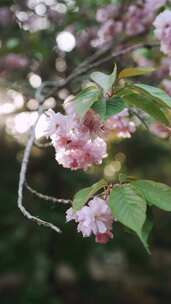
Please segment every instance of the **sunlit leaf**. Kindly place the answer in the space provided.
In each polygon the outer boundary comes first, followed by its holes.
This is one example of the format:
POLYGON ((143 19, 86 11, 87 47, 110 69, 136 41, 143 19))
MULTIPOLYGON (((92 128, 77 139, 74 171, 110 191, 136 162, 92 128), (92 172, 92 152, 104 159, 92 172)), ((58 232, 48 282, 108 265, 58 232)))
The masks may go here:
POLYGON ((117 75, 117 66, 115 65, 114 69, 112 73, 113 74, 108 75, 104 73, 100 72, 93 72, 91 75, 91 79, 96 83, 103 89, 104 93, 105 94, 110 91, 112 87, 115 82, 117 75))
POLYGON ((142 68, 136 67, 138 68, 127 68, 122 70, 119 74, 119 79, 130 77, 143 75, 154 72, 155 69, 151 67, 140 67, 142 68))
POLYGON ((139 89, 143 91, 143 92, 152 96, 152 98, 158 101, 160 101, 160 102, 163 106, 171 108, 171 97, 165 93, 166 92, 162 90, 162 89, 148 85, 144 84, 135 84, 134 87, 139 89))

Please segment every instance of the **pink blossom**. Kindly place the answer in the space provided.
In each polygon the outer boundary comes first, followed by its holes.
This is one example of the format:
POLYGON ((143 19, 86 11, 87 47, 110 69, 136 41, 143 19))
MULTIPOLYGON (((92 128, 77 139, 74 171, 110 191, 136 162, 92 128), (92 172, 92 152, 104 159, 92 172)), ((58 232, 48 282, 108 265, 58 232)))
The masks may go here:
POLYGON ((99 47, 105 43, 112 41, 113 38, 122 31, 123 27, 123 25, 121 21, 117 21, 110 19, 104 23, 100 28, 97 33, 97 38, 91 42, 92 46, 95 47, 99 47))
POLYGON ((73 209, 71 208, 67 210, 66 216, 67 222, 73 220, 75 220, 78 225, 77 228, 78 232, 81 232, 84 237, 88 237, 93 234, 96 236, 96 242, 102 243, 106 243, 109 239, 113 237, 113 235, 111 231, 112 229, 113 219, 111 211, 106 201, 98 197, 94 197, 93 199, 89 201, 88 205, 83 207, 78 211, 74 213, 73 209))
POLYGON ((84 131, 89 132, 91 138, 92 137, 97 136, 97 135, 102 136, 104 132, 103 131, 104 125, 101 121, 99 115, 93 110, 89 110, 85 115, 83 121, 83 129, 84 131))
POLYGON ((165 54, 171 56, 171 11, 169 10, 165 10, 165 11, 159 14, 156 18, 153 24, 154 24, 155 29, 154 33, 158 40, 160 40, 161 47, 161 51, 165 54))
POLYGON ((71 146, 75 144, 74 143, 70 143, 71 148, 64 148, 56 149, 56 160, 57 160, 59 164, 63 165, 63 167, 72 169, 73 170, 82 169, 86 170, 86 169, 94 164, 95 165, 101 164, 103 157, 104 159, 107 155, 106 150, 106 144, 103 139, 99 138, 94 139, 93 141, 89 140, 84 146, 81 142, 77 141, 77 145, 73 146, 71 146))
POLYGON ((59 164, 66 168, 69 168, 73 170, 82 169, 86 170, 89 166, 100 164, 107 155, 107 147, 106 143, 100 136, 102 132, 101 128, 102 124, 97 114, 92 110, 88 111, 82 121, 75 112, 73 101, 72 103, 72 98, 65 100, 64 107, 67 114, 63 115, 59 113, 55 113, 51 110, 44 114, 36 128, 36 134, 39 133, 39 137, 46 136, 50 136, 51 140, 56 152, 56 159, 59 164))
POLYGON ((148 26, 152 23, 153 19, 153 14, 152 12, 145 9, 145 7, 139 7, 135 5, 130 5, 128 8, 128 10, 126 15, 124 18, 125 24, 125 28, 127 35, 132 36, 140 34, 144 32, 148 26))
POLYGON ((132 133, 134 133, 136 129, 136 126, 134 122, 129 120, 129 114, 128 109, 124 109, 123 111, 116 115, 114 115, 107 120, 105 124, 105 130, 106 134, 114 133, 116 137, 121 138, 130 138, 132 133))
POLYGON ((112 131, 117 137, 124 138, 131 137, 131 133, 135 132, 135 123, 129 120, 129 114, 127 109, 116 115, 108 119, 105 124, 101 122, 100 118, 93 109, 87 112, 82 120, 79 117, 75 112, 72 100, 70 99, 64 103, 64 107, 67 112, 66 115, 60 113, 56 113, 52 110, 49 110, 41 116, 36 127, 36 138, 46 137, 50 137, 56 154, 56 161, 65 168, 69 168, 73 170, 81 169, 86 170, 91 166, 101 164, 103 159, 107 156, 107 145, 104 137, 112 131))
POLYGON ((36 138, 46 137, 50 137, 51 140, 56 152, 56 159, 58 163, 62 165, 66 168, 71 168, 72 170, 81 169, 86 169, 90 166, 94 164, 100 164, 103 158, 107 156, 106 149, 107 151, 107 146, 104 140, 98 136, 101 125, 99 118, 94 111, 89 111, 85 116, 84 120, 81 121, 75 112, 72 101, 68 102, 67 100, 64 105, 65 109, 68 113, 67 115, 63 115, 59 113, 55 113, 53 110, 49 110, 44 114, 40 118, 36 127, 36 138))
POLYGON ((41 115, 38 122, 36 126, 35 133, 36 138, 38 139, 42 137, 49 137, 53 134, 54 134, 57 129, 58 129, 59 125, 62 125, 64 120, 64 115, 60 114, 61 113, 56 113, 51 109, 49 109, 45 114, 41 115))

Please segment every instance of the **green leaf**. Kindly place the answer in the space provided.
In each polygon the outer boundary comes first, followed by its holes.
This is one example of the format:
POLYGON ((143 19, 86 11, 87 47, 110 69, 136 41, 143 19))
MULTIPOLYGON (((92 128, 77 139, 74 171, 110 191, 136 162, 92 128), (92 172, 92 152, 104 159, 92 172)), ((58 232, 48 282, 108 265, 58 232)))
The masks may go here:
POLYGON ((143 226, 141 234, 140 233, 139 237, 143 244, 149 254, 150 254, 149 246, 148 243, 148 239, 150 234, 153 227, 153 222, 151 216, 147 216, 146 220, 143 226))
POLYGON ((165 114, 162 109, 160 109, 158 105, 156 105, 152 98, 149 96, 134 94, 130 94, 122 98, 130 105, 132 105, 142 110, 147 113, 156 120, 161 122, 167 125, 169 125, 169 122, 165 114))
POLYGON ((148 203, 166 211, 171 211, 171 187, 168 186, 164 184, 148 180, 139 180, 131 183, 136 187, 136 189, 142 194, 144 198, 148 203))
POLYGON ((156 100, 160 102, 163 106, 171 108, 171 97, 166 94, 162 89, 154 87, 149 85, 143 84, 135 84, 134 87, 142 90, 144 93, 149 94, 156 100))
POLYGON ((102 121, 105 121, 106 117, 106 102, 105 98, 101 98, 103 99, 100 99, 93 104, 92 108, 100 117, 102 121))
POLYGON ((108 118, 121 112, 126 106, 126 105, 122 98, 120 97, 114 96, 112 97, 106 101, 105 99, 101 99, 94 103, 92 107, 92 109, 96 111, 99 115, 100 116, 102 121, 104 121, 108 119, 108 118))
POLYGON ((114 188, 113 189, 110 195, 109 200, 109 205, 112 211, 113 216, 120 222, 124 225, 132 230, 138 234, 136 235, 141 235, 143 226, 145 222, 146 218, 146 203, 144 199, 136 193, 133 186, 130 184, 124 184, 126 185, 121 185, 114 188))
POLYGON ((73 203, 73 207, 74 211, 76 211, 82 208, 91 197, 101 189, 107 186, 107 182, 103 179, 89 187, 83 189, 76 193, 74 197, 73 203))
POLYGON ((96 86, 91 86, 81 91, 80 94, 75 97, 73 101, 74 103, 75 109, 78 115, 82 118, 91 107, 98 99, 100 94, 99 91, 96 86))
POLYGON ((141 68, 127 68, 122 70, 119 74, 119 79, 130 77, 144 75, 150 73, 152 73, 155 69, 151 67, 143 67, 141 68))
POLYGON ((126 106, 126 105, 122 98, 120 97, 114 96, 112 97, 107 101, 106 106, 106 112, 105 119, 107 119, 111 116, 115 115, 121 112, 126 106))
POLYGON ((93 72, 91 75, 91 79, 96 83, 103 89, 104 93, 105 94, 111 90, 113 85, 115 82, 117 75, 117 66, 115 65, 114 69, 112 73, 113 74, 108 75, 104 73, 100 72, 93 72))

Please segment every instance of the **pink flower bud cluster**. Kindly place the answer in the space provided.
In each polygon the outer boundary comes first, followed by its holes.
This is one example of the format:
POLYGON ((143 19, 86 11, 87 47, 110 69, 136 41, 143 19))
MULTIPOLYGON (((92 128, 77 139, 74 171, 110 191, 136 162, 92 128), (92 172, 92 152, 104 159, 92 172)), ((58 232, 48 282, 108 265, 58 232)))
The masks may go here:
POLYGON ((78 224, 77 228, 78 232, 82 233, 83 237, 90 237, 91 235, 95 235, 95 239, 97 243, 106 244, 112 237, 113 239, 113 235, 111 231, 112 230, 113 218, 111 211, 111 210, 108 205, 106 200, 104 200, 98 197, 94 197, 93 199, 89 201, 88 205, 87 205, 83 207, 79 210, 80 211, 74 212, 73 208, 69 208, 66 213, 66 218, 67 222, 73 220, 78 224))
POLYGON ((155 31, 154 32, 157 38, 160 42, 161 46, 161 50, 163 53, 168 55, 171 56, 171 10, 168 10, 168 9, 163 12, 159 14, 156 18, 154 22, 155 31))
POLYGON ((107 134, 114 133, 115 136, 119 138, 130 138, 132 133, 134 133, 136 129, 136 126, 134 122, 129 119, 129 114, 128 109, 124 109, 123 111, 116 115, 114 115, 107 120, 105 124, 105 130, 107 134))

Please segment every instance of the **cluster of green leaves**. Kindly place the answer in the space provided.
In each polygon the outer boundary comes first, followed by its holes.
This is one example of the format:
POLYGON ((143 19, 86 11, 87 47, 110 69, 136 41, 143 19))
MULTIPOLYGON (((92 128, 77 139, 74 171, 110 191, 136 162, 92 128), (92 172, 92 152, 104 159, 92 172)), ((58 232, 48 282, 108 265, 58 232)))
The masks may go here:
MULTIPOLYGON (((154 206, 160 209, 167 211, 171 211, 171 187, 164 184, 148 180, 138 180, 130 182, 125 180, 125 182, 113 186, 113 188, 109 196, 109 205, 112 211, 113 216, 116 220, 135 233, 140 239, 149 253, 148 238, 153 226, 151 211, 151 207, 154 206)), ((101 180, 90 187, 85 188, 79 191, 75 196, 73 202, 73 207, 74 211, 77 211, 83 207, 92 196, 93 196, 100 190, 107 186, 106 180, 101 180)))
POLYGON ((113 71, 110 75, 105 74, 101 72, 95 72, 91 74, 91 78, 93 82, 90 86, 82 90, 79 95, 76 96, 74 102, 76 111, 81 118, 84 116, 87 111, 91 108, 95 110, 100 116, 102 121, 104 121, 111 116, 119 113, 125 108, 135 109, 139 109, 147 113, 151 117, 156 120, 166 125, 169 125, 167 114, 167 110, 171 108, 171 98, 163 90, 149 85, 138 83, 133 84, 128 81, 127 78, 142 75, 153 72, 155 70, 152 68, 130 68, 124 69, 118 74, 116 64, 113 71))

